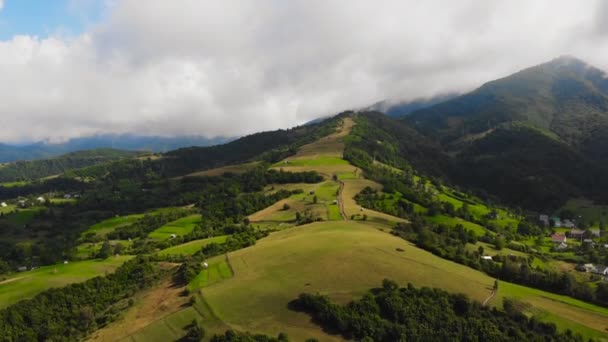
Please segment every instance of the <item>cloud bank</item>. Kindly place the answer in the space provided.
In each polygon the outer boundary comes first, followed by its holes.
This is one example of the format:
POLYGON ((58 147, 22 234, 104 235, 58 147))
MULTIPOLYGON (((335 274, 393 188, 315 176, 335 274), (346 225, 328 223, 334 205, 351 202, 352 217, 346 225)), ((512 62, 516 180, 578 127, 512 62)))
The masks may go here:
POLYGON ((77 36, 50 35, 46 37, 18 36, 0 42, 0 141, 11 142, 46 139, 57 140, 100 133, 132 133, 148 135, 178 135, 231 136, 291 126, 347 109, 363 107, 384 99, 410 99, 448 92, 469 90, 485 82, 564 54, 577 56, 608 71, 608 4, 602 1, 590 1, 583 4, 569 1, 424 1, 413 1, 305 0, 147 1, 108 1, 106 18, 77 36))

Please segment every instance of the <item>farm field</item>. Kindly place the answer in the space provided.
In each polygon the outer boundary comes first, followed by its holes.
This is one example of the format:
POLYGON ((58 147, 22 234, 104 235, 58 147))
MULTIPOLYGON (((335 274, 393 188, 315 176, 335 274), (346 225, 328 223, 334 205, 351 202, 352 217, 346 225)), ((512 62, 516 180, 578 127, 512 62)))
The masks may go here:
POLYGON ((136 214, 132 215, 122 216, 110 218, 100 222, 90 227, 80 235, 85 236, 93 233, 98 236, 102 237, 111 232, 115 229, 121 227, 129 225, 133 223, 144 216, 143 214, 136 214))
POLYGON ((344 187, 341 198, 346 215, 349 219, 353 215, 359 215, 363 214, 367 215, 367 220, 377 224, 391 227, 400 222, 407 222, 406 220, 380 212, 365 208, 364 211, 361 211, 361 206, 357 204, 354 198, 357 194, 361 192, 366 186, 376 190, 381 190, 382 186, 379 184, 370 180, 364 179, 351 179, 349 180, 343 180, 344 187))
POLYGON ((37 269, 13 274, 10 278, 0 282, 0 308, 6 307, 23 299, 30 298, 47 289, 54 287, 61 287, 72 283, 81 282, 99 275, 103 275, 107 272, 111 272, 132 257, 128 256, 121 256, 119 257, 111 257, 105 260, 90 260, 50 266, 44 266, 37 269))
MULTIPOLYGON (((76 253, 75 257, 82 259, 88 259, 93 258, 94 255, 100 251, 102 246, 103 242, 99 242, 95 243, 86 242, 81 244, 76 247, 76 253)), ((108 240, 112 246, 116 246, 116 244, 121 244, 125 248, 130 247, 133 243, 133 241, 125 240, 108 240)))
MULTIPOLYGON (((467 267, 437 257, 412 245, 406 241, 380 231, 366 224, 350 221, 316 223, 278 232, 251 247, 228 254, 234 271, 234 277, 206 287, 203 294, 218 318, 230 325, 242 329, 274 335, 281 331, 298 340, 314 337, 320 340, 332 340, 333 336, 328 336, 310 323, 307 316, 287 310, 286 304, 302 292, 320 293, 328 295, 339 302, 344 303, 379 285, 383 278, 390 278, 405 286, 409 281, 416 286, 438 287, 453 292, 464 293, 475 300, 482 301, 490 295, 494 279, 467 267)), ((545 316, 547 320, 565 322, 573 329, 588 336, 606 336, 601 324, 608 324, 608 310, 569 298, 500 281, 499 295, 490 301, 490 305, 501 305, 502 297, 515 297, 533 305, 544 312, 560 313, 556 316, 545 316)))
POLYGON ((8 215, 8 220, 12 223, 16 225, 22 226, 27 224, 31 222, 36 214, 45 209, 42 207, 31 207, 33 208, 21 209, 17 209, 15 213, 9 216, 8 215))
POLYGON ((222 236, 212 237, 210 238, 191 241, 180 245, 170 247, 162 250, 157 253, 161 256, 170 255, 192 255, 199 251, 203 247, 211 243, 223 243, 228 238, 227 234, 222 236))
POLYGON ((196 172, 186 175, 186 177, 201 177, 205 176, 209 177, 218 176, 227 173, 236 173, 234 174, 244 173, 254 168, 260 164, 260 162, 255 162, 233 165, 226 166, 218 168, 196 172))
POLYGON ((233 273, 229 265, 225 256, 221 255, 207 260, 208 268, 204 269, 197 277, 188 284, 188 289, 192 292, 232 277, 233 273))
POLYGON ((7 207, 0 207, 0 213, 5 214, 11 213, 12 212, 16 210, 16 207, 13 205, 7 205, 7 207))
POLYGON ((175 221, 169 223, 155 230, 148 235, 149 238, 162 240, 170 238, 173 234, 177 236, 182 236, 191 232, 198 225, 202 222, 201 215, 199 214, 195 214, 181 218, 175 221))
POLYGON ((428 221, 435 224, 443 224, 448 226, 453 227, 459 224, 463 226, 466 230, 470 230, 474 231, 477 236, 481 236, 486 234, 486 232, 494 236, 494 233, 477 224, 470 222, 458 217, 451 217, 444 215, 435 215, 437 216, 428 217, 427 220, 428 221))

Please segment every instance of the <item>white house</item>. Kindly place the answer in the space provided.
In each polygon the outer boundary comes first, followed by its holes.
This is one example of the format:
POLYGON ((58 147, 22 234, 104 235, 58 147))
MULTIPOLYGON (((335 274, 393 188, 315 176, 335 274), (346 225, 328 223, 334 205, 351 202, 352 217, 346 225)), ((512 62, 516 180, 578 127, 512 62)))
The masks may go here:
POLYGON ((559 244, 556 248, 559 250, 563 250, 568 248, 568 245, 565 243, 563 242, 559 244))
POLYGON ((492 256, 487 256, 483 255, 485 256, 481 256, 481 259, 486 260, 491 260, 489 261, 493 260, 492 256))
POLYGON ((172 239, 177 237, 176 234, 172 234, 171 233, 170 238, 172 238, 172 239))
POLYGON ((203 266, 205 269, 208 268, 208 264, 209 263, 205 262, 204 261, 203 266))
POLYGON ((543 223, 544 225, 548 226, 549 224, 549 216, 545 214, 541 214, 540 216, 539 214, 539 221, 543 223))
POLYGON ((608 266, 601 265, 597 265, 594 273, 605 276, 608 276, 608 266))
POLYGON ((45 203, 46 201, 44 197, 39 197, 35 200, 39 203, 45 203))
POLYGON ((8 206, 5 202, 1 202, 3 203, 0 203, 0 207, 3 207, 4 208, 8 206))

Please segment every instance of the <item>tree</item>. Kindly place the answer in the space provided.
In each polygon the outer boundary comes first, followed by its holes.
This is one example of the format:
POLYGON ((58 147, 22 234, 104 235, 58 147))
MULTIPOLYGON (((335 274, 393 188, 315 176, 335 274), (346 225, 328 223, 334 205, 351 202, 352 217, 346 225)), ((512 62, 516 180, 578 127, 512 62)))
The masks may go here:
POLYGON ((105 241, 104 241, 100 250, 97 256, 102 259, 106 259, 109 257, 113 254, 112 247, 110 244, 108 240, 107 240, 105 241))
POLYGON ((318 203, 318 198, 316 194, 313 198, 313 203, 316 204, 318 203))
POLYGON ((503 249, 505 245, 505 241, 504 238, 500 237, 496 237, 495 242, 495 246, 496 250, 501 250, 503 249))
POLYGON ((290 208, 289 204, 285 203, 283 205, 283 210, 286 211, 290 209, 290 208))
POLYGON ((197 342, 202 341, 205 336, 205 330, 201 327, 199 326, 198 321, 194 320, 186 327, 187 331, 185 336, 181 339, 181 341, 188 342, 197 342))

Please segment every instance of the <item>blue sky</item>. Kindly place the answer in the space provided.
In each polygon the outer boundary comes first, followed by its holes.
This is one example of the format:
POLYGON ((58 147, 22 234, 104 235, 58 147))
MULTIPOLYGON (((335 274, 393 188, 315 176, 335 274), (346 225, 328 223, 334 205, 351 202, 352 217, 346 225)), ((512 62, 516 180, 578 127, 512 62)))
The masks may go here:
POLYGON ((100 20, 103 14, 104 4, 104 0, 4 0, 4 5, 0 12, 0 40, 6 40, 16 35, 29 35, 41 37, 45 37, 52 34, 71 35, 79 34, 90 25, 100 20))

